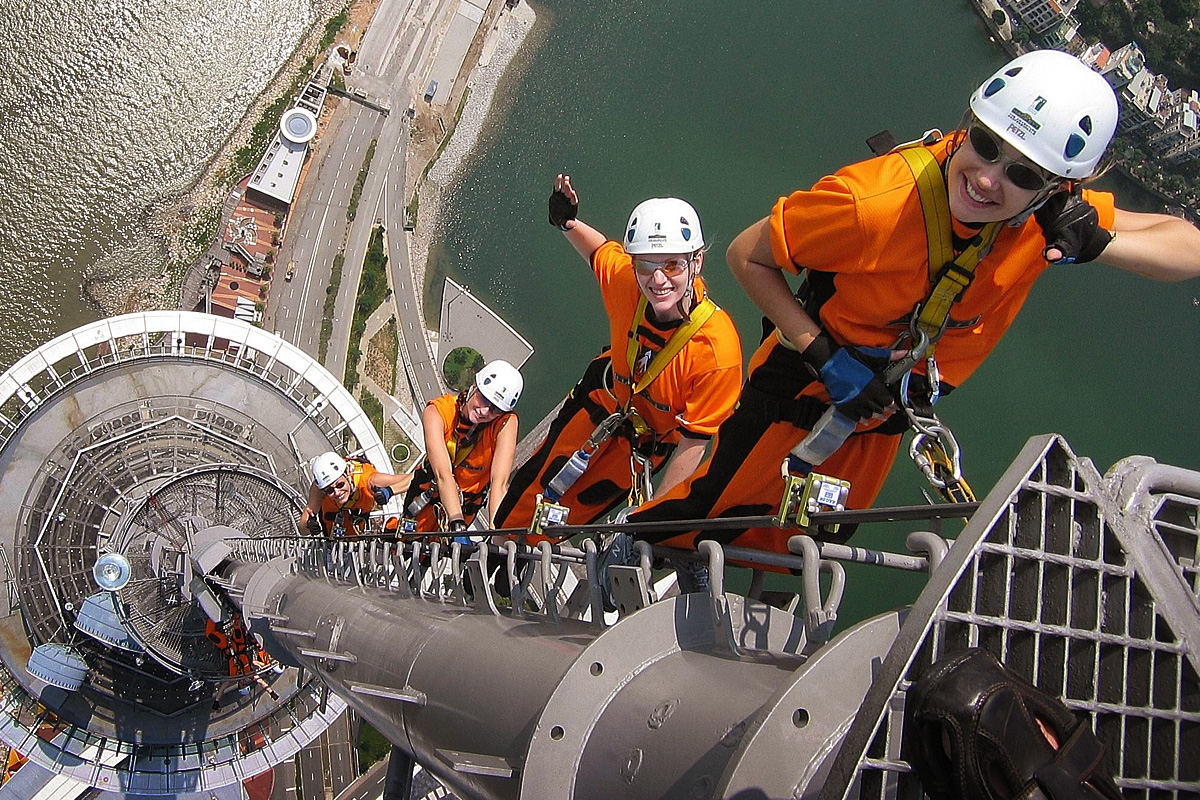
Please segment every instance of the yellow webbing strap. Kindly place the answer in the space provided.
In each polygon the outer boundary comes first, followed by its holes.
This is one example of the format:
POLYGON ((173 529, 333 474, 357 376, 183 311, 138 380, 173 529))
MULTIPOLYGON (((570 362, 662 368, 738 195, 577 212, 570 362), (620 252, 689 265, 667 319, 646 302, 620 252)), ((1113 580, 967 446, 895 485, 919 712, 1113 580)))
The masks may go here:
MULTIPOLYGON (((675 330, 663 348, 654 356, 643 375, 632 385, 631 396, 642 392, 657 378, 676 355, 717 309, 716 304, 706 296, 693 310, 687 322, 675 330)), ((629 333, 626 359, 631 380, 634 372, 638 349, 637 329, 644 319, 647 300, 643 294, 639 300, 629 333)))
POLYGON ((446 442, 447 451, 453 468, 455 468, 463 463, 475 446, 476 441, 467 442, 464 446, 460 447, 456 440, 454 438, 446 442))
POLYGON ((926 228, 931 289, 927 298, 921 305, 916 323, 934 342, 940 337, 949 319, 950 309, 969 285, 979 262, 987 253, 1003 226, 1002 222, 989 222, 962 252, 955 258, 947 189, 940 164, 929 150, 918 142, 897 149, 913 173, 921 204, 926 228))

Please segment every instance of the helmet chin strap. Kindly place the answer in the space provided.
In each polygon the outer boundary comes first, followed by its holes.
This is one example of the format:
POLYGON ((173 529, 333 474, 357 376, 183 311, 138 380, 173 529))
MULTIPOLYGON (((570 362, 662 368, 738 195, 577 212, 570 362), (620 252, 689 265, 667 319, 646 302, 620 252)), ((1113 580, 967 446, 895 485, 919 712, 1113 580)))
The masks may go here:
POLYGON ((693 252, 689 260, 686 286, 684 292, 677 303, 677 309, 682 319, 687 320, 696 304, 694 282, 697 275, 695 268, 695 260, 696 252, 693 252))

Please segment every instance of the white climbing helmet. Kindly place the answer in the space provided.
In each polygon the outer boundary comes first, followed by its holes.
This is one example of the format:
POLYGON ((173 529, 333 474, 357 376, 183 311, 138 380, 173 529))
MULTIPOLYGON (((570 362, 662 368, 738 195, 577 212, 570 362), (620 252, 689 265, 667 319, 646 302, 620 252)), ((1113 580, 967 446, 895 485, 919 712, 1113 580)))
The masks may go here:
POLYGON ((653 253, 692 253, 702 248, 704 244, 699 217, 690 203, 676 198, 652 198, 642 202, 633 209, 626 227, 623 245, 627 253, 634 255, 653 253))
POLYGON ((519 371, 506 360, 495 360, 485 365, 476 375, 475 379, 477 389, 491 404, 505 412, 511 412, 515 407, 523 389, 523 379, 519 371))
POLYGON ((970 108, 979 121, 1036 164, 1058 176, 1074 179, 1086 178, 1094 173, 1114 133, 1119 113, 1115 94, 1105 79, 1074 56, 1055 50, 1041 50, 1024 54, 1009 62, 980 86, 970 97, 970 108))
POLYGON ((314 458, 310 463, 314 481, 319 489, 323 490, 328 488, 340 478, 348 473, 349 467, 348 463, 335 452, 329 451, 314 458))

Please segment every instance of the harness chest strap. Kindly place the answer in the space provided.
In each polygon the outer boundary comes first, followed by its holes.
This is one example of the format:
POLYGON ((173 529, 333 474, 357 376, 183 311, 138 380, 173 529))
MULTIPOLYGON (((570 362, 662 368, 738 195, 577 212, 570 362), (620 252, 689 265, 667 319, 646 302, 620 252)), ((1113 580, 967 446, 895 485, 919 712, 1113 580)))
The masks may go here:
MULTIPOLYGON (((655 354, 644 373, 631 387, 631 397, 642 392, 664 371, 666 367, 718 308, 710 298, 705 297, 693 310, 688 320, 674 331, 662 349, 655 354)), ((643 294, 639 299, 628 337, 626 361, 630 376, 634 374, 635 364, 639 349, 637 330, 645 318, 645 310, 649 302, 643 294)))
POLYGON ((947 188, 941 165, 930 151, 918 141, 896 149, 913 173, 924 217, 929 258, 929 277, 931 288, 926 298, 918 307, 915 325, 934 342, 941 336, 949 320, 951 308, 970 284, 980 261, 988 254, 1004 223, 989 222, 959 255, 955 257, 947 188))
POLYGON ((464 462, 476 445, 478 440, 476 427, 472 429, 461 441, 453 437, 445 443, 451 463, 452 468, 456 468, 464 462))

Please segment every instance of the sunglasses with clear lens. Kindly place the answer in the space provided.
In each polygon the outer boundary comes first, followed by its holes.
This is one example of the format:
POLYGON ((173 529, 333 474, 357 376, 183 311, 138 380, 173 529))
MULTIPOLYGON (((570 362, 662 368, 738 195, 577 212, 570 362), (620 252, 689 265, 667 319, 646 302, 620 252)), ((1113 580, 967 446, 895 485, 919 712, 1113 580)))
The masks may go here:
POLYGON ((687 270, 692 261, 692 257, 680 257, 661 262, 633 258, 634 269, 639 273, 645 276, 652 276, 656 270, 661 270, 669 279, 683 274, 687 270))
POLYGON ((968 136, 971 147, 980 158, 990 163, 1005 161, 1004 172, 1006 177, 1014 185, 1024 190, 1039 191, 1046 187, 1048 180, 1033 167, 1007 158, 1002 155, 1000 143, 992 133, 979 126, 971 126, 968 131, 968 136))

